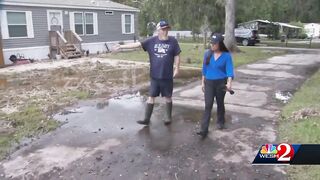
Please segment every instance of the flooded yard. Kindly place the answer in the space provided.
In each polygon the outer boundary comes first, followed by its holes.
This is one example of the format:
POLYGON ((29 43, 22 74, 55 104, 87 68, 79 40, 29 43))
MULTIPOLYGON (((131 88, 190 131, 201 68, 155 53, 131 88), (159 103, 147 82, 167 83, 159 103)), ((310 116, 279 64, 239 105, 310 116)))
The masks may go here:
MULTIPOLYGON (((0 70, 0 121, 2 125, 0 131, 2 138, 0 138, 0 147, 6 147, 13 142, 25 137, 33 138, 36 134, 47 132, 55 128, 60 124, 51 118, 56 112, 81 100, 95 98, 106 98, 106 99, 128 93, 136 93, 139 91, 146 94, 149 83, 149 67, 147 63, 135 63, 100 58, 82 59, 39 63, 13 67, 0 70)), ((200 71, 196 69, 182 69, 179 77, 175 80, 175 84, 177 85, 196 80, 201 76, 200 71)), ((0 154, 4 154, 8 152, 6 148, 0 148, 0 154)))

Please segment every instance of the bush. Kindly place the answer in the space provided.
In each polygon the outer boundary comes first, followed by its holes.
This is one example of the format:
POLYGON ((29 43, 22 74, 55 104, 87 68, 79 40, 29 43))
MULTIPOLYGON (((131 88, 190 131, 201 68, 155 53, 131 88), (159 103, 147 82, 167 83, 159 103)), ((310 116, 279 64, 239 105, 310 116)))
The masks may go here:
POLYGON ((305 33, 299 33, 298 38, 299 39, 304 39, 308 38, 308 35, 305 33))
POLYGON ((297 26, 302 28, 303 29, 299 30, 297 37, 299 39, 306 39, 308 37, 304 28, 304 24, 299 21, 300 22, 290 22, 291 25, 297 26))

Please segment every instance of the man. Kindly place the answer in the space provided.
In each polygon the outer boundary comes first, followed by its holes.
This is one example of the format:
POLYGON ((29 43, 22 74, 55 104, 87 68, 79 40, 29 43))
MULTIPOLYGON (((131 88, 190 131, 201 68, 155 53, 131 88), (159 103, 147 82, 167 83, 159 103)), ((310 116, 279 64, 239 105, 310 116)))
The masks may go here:
POLYGON ((133 43, 125 45, 119 45, 114 46, 114 50, 125 49, 137 48, 142 47, 144 51, 148 52, 149 56, 150 64, 150 83, 149 96, 145 112, 145 116, 143 120, 137 121, 137 123, 144 125, 149 125, 151 116, 154 108, 155 98, 160 95, 166 99, 166 114, 165 125, 169 125, 172 120, 172 102, 173 82, 173 78, 177 76, 179 72, 180 60, 180 56, 181 50, 177 40, 173 37, 168 36, 168 32, 170 29, 169 23, 162 19, 157 25, 158 36, 152 37, 142 42, 133 43), (175 69, 174 66, 174 61, 175 63, 175 69))

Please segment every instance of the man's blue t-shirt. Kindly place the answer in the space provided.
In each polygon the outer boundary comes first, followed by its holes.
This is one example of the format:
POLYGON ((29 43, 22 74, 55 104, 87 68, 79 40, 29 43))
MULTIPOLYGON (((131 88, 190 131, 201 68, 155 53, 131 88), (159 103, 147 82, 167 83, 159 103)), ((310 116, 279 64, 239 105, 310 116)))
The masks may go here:
POLYGON ((180 54, 181 50, 177 40, 173 37, 169 36, 168 40, 161 40, 156 36, 151 38, 150 38, 142 42, 141 43, 143 49, 148 52, 150 61, 150 74, 151 78, 158 79, 173 79, 173 73, 174 57, 180 54))

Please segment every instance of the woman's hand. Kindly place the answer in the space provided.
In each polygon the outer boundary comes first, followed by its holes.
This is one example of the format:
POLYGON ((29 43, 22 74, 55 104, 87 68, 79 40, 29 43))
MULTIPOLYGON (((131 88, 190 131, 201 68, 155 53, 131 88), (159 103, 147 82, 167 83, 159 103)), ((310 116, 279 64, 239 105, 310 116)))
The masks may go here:
POLYGON ((205 91, 205 85, 206 84, 202 83, 201 87, 202 89, 203 94, 205 91))
POLYGON ((231 91, 232 89, 232 87, 231 82, 227 82, 226 87, 227 91, 231 91))
POLYGON ((203 94, 205 91, 205 78, 206 77, 202 76, 202 81, 200 82, 202 82, 201 86, 203 94))

